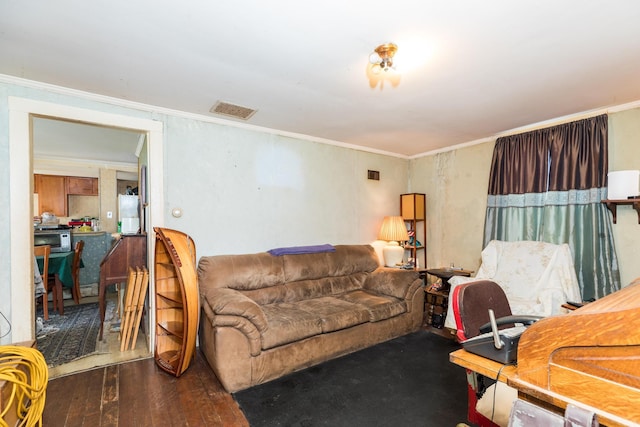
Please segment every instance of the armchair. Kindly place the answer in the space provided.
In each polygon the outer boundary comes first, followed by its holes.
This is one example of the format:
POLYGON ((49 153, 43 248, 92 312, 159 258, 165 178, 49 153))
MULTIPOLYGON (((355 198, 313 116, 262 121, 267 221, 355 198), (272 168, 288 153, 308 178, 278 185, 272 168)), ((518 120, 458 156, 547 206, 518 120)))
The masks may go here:
MULTIPOLYGON (((484 279, 496 282, 504 290, 513 315, 551 316, 562 312, 562 304, 568 301, 582 301, 581 294, 569 246, 565 244, 558 245, 544 242, 532 241, 519 241, 509 242, 492 240, 482 252, 482 262, 475 277, 471 278, 456 276, 448 280, 451 285, 450 294, 454 293, 455 287, 463 283, 484 279)), ((444 326, 455 330, 456 326, 451 299, 450 299, 444 326)))

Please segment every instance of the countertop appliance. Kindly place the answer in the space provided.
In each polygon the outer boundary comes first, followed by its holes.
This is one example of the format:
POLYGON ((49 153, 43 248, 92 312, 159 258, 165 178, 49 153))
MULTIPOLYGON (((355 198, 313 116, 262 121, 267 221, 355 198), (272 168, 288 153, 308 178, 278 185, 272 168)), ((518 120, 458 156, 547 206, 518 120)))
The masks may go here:
POLYGON ((56 228, 45 228, 49 226, 39 226, 34 229, 34 246, 38 246, 47 245, 51 246, 51 252, 71 252, 71 230, 69 226, 60 225, 56 228))

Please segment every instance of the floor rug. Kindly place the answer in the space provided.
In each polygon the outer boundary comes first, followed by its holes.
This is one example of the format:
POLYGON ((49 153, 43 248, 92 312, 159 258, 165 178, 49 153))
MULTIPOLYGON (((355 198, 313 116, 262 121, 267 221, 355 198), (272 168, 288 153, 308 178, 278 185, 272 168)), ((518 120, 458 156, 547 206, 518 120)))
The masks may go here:
MULTIPOLYGON (((60 315, 56 312, 51 312, 48 320, 43 321, 42 327, 37 334, 37 348, 42 352, 49 367, 57 366, 87 355, 93 353, 96 348, 96 343, 100 325, 99 306, 97 302, 88 304, 72 305, 64 308, 64 315, 60 315)), ((37 316, 42 317, 41 311, 37 316)))
POLYGON ((458 349, 459 345, 453 341, 426 331, 413 333, 254 387, 235 393, 234 397, 240 406, 252 427, 271 426, 440 426, 454 427, 457 423, 466 421, 467 399, 466 377, 464 369, 449 362, 449 353, 458 349))

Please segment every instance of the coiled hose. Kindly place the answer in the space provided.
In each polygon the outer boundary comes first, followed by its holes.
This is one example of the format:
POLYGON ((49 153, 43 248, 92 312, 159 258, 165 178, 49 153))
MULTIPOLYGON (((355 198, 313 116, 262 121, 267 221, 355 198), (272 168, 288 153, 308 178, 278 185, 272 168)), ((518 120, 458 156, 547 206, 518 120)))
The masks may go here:
POLYGON ((45 407, 46 391, 48 380, 48 368, 42 353, 35 348, 9 345, 0 347, 0 381, 6 381, 11 388, 10 396, 4 403, 0 415, 0 427, 8 426, 5 417, 16 401, 17 417, 20 421, 17 426, 42 426, 42 415, 45 407))

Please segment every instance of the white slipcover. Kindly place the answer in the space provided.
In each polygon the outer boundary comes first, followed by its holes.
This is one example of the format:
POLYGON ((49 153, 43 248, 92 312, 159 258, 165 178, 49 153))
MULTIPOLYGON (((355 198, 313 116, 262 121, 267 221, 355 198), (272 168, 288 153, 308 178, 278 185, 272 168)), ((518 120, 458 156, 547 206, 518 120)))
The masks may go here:
MULTIPOLYGON (((521 241, 509 242, 492 240, 482 252, 482 263, 474 278, 455 276, 448 280, 451 285, 450 296, 459 284, 482 279, 492 280, 504 289, 513 314, 548 316, 563 313, 562 304, 568 301, 580 302, 582 299, 570 249, 566 243, 558 245, 544 242, 532 241, 521 241)), ((449 298, 449 304, 444 326, 452 329, 456 329, 452 306, 452 298, 449 298)))

